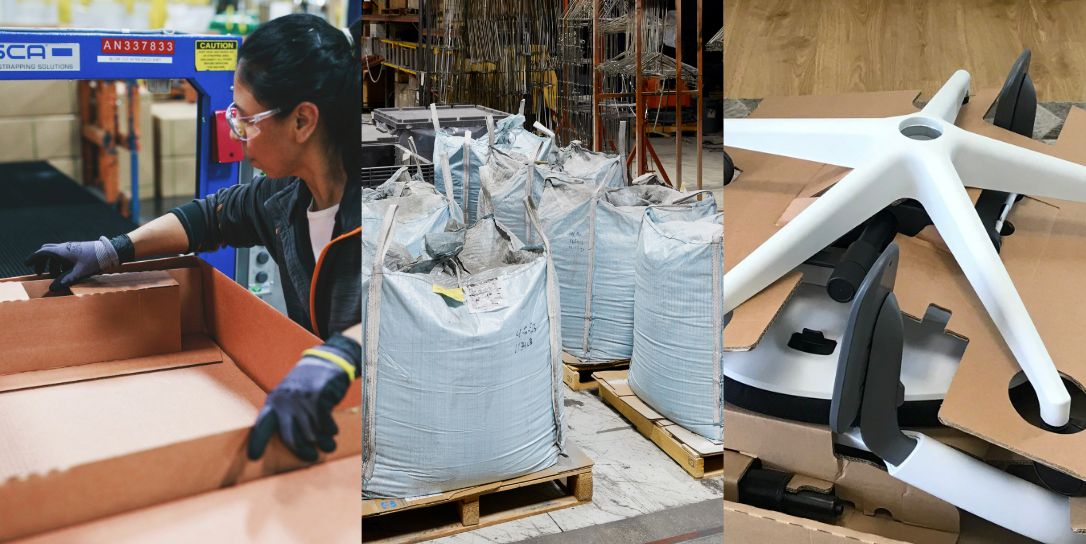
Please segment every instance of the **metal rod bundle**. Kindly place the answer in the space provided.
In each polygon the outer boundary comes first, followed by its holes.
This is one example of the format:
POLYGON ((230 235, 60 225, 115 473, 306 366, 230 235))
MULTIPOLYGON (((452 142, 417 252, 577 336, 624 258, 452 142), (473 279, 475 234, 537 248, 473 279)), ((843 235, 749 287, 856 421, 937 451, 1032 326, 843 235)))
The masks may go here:
POLYGON ((517 111, 522 101, 526 102, 526 115, 530 123, 537 120, 547 126, 555 125, 559 42, 558 36, 559 6, 554 0, 442 0, 426 4, 422 32, 429 46, 422 51, 428 84, 424 87, 432 101, 440 103, 472 103, 509 112, 517 111))
POLYGON ((723 39, 724 31, 723 27, 706 43, 705 50, 710 51, 723 51, 723 39))

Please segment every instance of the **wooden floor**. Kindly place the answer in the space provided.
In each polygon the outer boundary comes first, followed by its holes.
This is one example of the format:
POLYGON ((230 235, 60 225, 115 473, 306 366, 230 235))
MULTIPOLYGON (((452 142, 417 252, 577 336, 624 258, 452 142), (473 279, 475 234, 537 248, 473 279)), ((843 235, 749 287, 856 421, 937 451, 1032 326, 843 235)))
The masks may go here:
POLYGON ((975 89, 1000 86, 1016 56, 1026 47, 1032 48, 1033 58, 1030 71, 1041 101, 1086 101, 1086 0, 725 0, 725 93, 728 98, 759 98, 770 96, 918 89, 930 96, 958 67, 971 72, 975 89))

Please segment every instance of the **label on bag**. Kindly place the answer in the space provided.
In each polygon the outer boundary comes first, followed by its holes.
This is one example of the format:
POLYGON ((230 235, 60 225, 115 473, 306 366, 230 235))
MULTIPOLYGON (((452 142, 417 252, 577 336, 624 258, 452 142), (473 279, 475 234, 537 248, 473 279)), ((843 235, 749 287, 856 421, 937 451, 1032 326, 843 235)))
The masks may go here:
POLYGON ((504 288, 500 278, 494 278, 480 282, 463 286, 467 304, 469 309, 473 313, 478 313, 490 311, 502 308, 507 305, 504 293, 504 288))

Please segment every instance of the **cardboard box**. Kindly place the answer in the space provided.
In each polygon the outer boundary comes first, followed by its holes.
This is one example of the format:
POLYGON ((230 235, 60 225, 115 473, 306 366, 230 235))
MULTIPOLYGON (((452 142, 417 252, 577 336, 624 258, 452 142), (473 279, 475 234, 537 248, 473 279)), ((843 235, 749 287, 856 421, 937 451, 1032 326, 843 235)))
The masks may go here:
POLYGON ((154 143, 154 176, 158 193, 165 197, 182 197, 194 196, 196 192, 196 104, 174 101, 154 103, 151 107, 153 119, 154 143))
POLYGON ((43 80, 37 81, 17 80, 0 82, 0 117, 70 114, 78 114, 79 110, 78 105, 77 80, 43 80))
POLYGON ((159 170, 156 176, 159 184, 160 191, 163 197, 193 197, 196 192, 196 160, 194 156, 178 156, 174 157, 161 157, 158 166, 159 170))
MULTIPOLYGON (((155 156, 144 151, 140 151, 137 158, 139 162, 138 170, 139 174, 139 196, 142 200, 155 197, 159 190, 156 185, 157 177, 155 171, 155 156)), ((117 147, 117 154, 120 189, 125 195, 131 195, 131 153, 126 149, 117 147)))
MULTIPOLYGON (((932 535, 916 528, 875 517, 859 516, 852 509, 847 507, 840 523, 833 525, 725 500, 724 505, 724 538, 726 543, 790 544, 794 543, 817 544, 927 544, 932 535)), ((957 544, 1030 544, 1035 542, 963 512, 963 529, 957 540, 957 544)))
POLYGON ((164 102, 156 102, 151 105, 151 113, 153 118, 154 144, 159 156, 165 157, 178 156, 194 156, 196 151, 197 117, 197 104, 180 101, 168 101, 164 102))
POLYGON ((75 159, 81 155, 79 128, 78 119, 73 115, 53 115, 41 117, 10 117, 0 118, 0 162, 11 162, 50 159, 75 159))
POLYGON ((33 119, 25 117, 15 117, 13 118, 0 118, 0 162, 13 162, 34 160, 33 119))
POLYGON ((80 122, 76 115, 53 115, 33 118, 33 135, 34 159, 73 158, 81 156, 81 145, 80 122))
POLYGON ((100 276, 72 288, 72 295, 54 297, 47 291, 52 280, 34 280, 20 283, 31 299, 0 303, 0 349, 5 355, 0 374, 5 375, 106 361, 127 359, 180 351, 181 347, 180 296, 178 284, 166 272, 153 272, 138 275, 100 276), (29 339, 49 339, 44 342, 29 339))
MULTIPOLYGON (((183 352, 191 358, 150 370, 106 368, 94 376, 50 386, 0 393, 0 424, 5 430, 4 450, 0 450, 0 540, 23 537, 186 497, 303 466, 279 441, 274 441, 261 461, 251 462, 244 456, 248 434, 266 394, 290 371, 303 349, 319 344, 320 340, 194 256, 126 264, 123 272, 165 270, 177 284, 183 352), (215 353, 219 362, 205 360, 209 351, 215 353)), ((357 458, 361 448, 360 389, 352 388, 333 416, 340 428, 337 451, 324 459, 357 458)), ((53 341, 62 330, 47 328, 37 335, 53 341)), ((122 366, 134 360, 111 362, 122 366)))

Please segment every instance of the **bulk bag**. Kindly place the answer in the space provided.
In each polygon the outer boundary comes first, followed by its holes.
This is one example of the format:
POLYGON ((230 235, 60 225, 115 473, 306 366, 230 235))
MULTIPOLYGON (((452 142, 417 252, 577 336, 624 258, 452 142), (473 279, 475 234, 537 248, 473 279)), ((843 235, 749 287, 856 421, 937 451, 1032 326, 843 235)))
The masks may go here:
POLYGON ((362 281, 365 360, 363 371, 363 498, 413 497, 489 483, 542 470, 556 463, 563 444, 563 434, 557 285, 546 244, 528 248, 489 216, 472 227, 427 236, 425 256, 413 261, 394 241, 394 206, 385 217, 372 267, 363 270, 362 281))
MULTIPOLYGON (((498 122, 495 128, 489 131, 493 136, 493 140, 490 145, 505 152, 532 158, 536 160, 548 160, 552 153, 554 134, 537 122, 534 127, 545 132, 547 136, 541 137, 525 129, 524 124, 527 120, 521 111, 520 113, 505 118, 498 122)), ((488 118, 488 130, 490 121, 488 118)))
MULTIPOLYGON (((502 225, 511 230, 526 243, 537 242, 533 238, 533 232, 527 220, 526 198, 536 205, 541 202, 545 179, 553 179, 586 184, 594 187, 598 184, 596 178, 579 179, 570 176, 549 166, 515 154, 507 153, 495 148, 491 153, 487 162, 481 169, 481 182, 480 209, 482 214, 493 214, 502 225)), ((603 181, 614 182, 622 180, 615 178, 603 181)))
POLYGON ((724 320, 723 303, 723 221, 721 213, 691 221, 662 216, 651 208, 644 217, 636 258, 633 349, 628 378, 629 386, 640 399, 673 422, 716 443, 723 440, 723 388, 722 369, 724 320))
MULTIPOLYGON (((480 168, 486 162, 489 152, 487 140, 478 140, 471 137, 471 133, 467 132, 462 136, 455 136, 442 128, 436 131, 434 143, 433 160, 435 171, 435 183, 447 173, 451 176, 452 195, 464 213, 468 225, 478 220, 478 198, 480 186, 480 168)), ((442 184, 437 189, 444 194, 449 194, 442 184)))
POLYGON ((380 227, 389 207, 393 205, 398 205, 397 222, 394 232, 394 241, 405 247, 410 254, 417 257, 422 253, 424 236, 429 233, 444 231, 450 220, 463 223, 462 213, 455 201, 437 192, 434 186, 410 174, 406 166, 398 170, 391 178, 376 188, 363 188, 361 214, 362 237, 365 244, 375 248, 380 227))
POLYGON ((586 179, 597 185, 609 187, 620 187, 626 185, 626 172, 624 159, 623 155, 610 155, 591 151, 583 147, 577 140, 565 148, 559 149, 556 153, 556 164, 563 172, 575 178, 586 179))
MULTIPOLYGON (((456 137, 450 131, 439 128, 439 124, 435 119, 435 137, 432 160, 435 166, 435 179, 439 179, 446 171, 451 173, 455 198, 464 211, 468 225, 485 215, 479 208, 479 195, 481 184, 480 171, 493 149, 532 161, 550 156, 554 133, 547 137, 540 137, 523 128, 525 118, 521 113, 501 120, 495 126, 492 118, 487 118, 488 131, 485 137, 473 138, 470 131, 456 137), (447 157, 448 165, 444 165, 442 157, 447 157)), ((546 129, 537 123, 537 128, 546 129)))
POLYGON ((551 243, 560 286, 563 330, 562 344, 565 351, 589 364, 630 359, 633 348, 633 323, 635 257, 643 215, 650 206, 663 206, 658 212, 691 219, 713 215, 718 210, 710 192, 702 192, 709 197, 698 202, 696 194, 684 193, 659 185, 633 185, 616 189, 587 190, 567 183, 552 185, 545 189, 540 209, 540 215, 544 230, 551 243))

